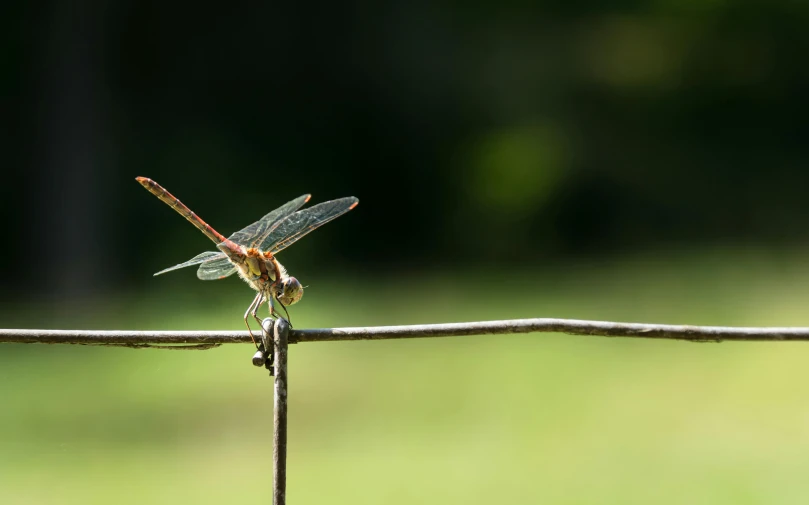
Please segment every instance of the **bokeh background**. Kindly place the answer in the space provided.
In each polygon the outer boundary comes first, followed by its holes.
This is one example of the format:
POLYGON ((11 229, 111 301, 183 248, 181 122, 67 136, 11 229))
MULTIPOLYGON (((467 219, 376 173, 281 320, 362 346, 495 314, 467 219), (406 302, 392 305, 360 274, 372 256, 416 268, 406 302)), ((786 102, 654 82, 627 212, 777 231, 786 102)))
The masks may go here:
MULTIPOLYGON (((10 2, 0 8, 0 161, 3 175, 0 214, 5 230, 0 327, 102 329, 238 329, 252 294, 238 279, 201 283, 190 269, 155 278, 150 274, 212 247, 200 233, 134 182, 135 175, 153 177, 226 236, 298 194, 312 192, 315 202, 348 195, 360 197, 360 207, 282 253, 281 260, 309 288, 292 313, 296 327, 356 326, 535 317, 554 317, 719 325, 809 325, 809 170, 809 3, 793 1, 425 2, 212 3, 100 2, 10 2)), ((807 503, 809 461, 809 348, 800 344, 693 344, 541 334, 409 341, 300 344, 291 348, 289 499, 291 503, 662 503, 807 503)), ((270 500, 271 381, 251 364, 248 345, 198 352, 0 345, 0 504, 167 503, 264 503, 270 500)))

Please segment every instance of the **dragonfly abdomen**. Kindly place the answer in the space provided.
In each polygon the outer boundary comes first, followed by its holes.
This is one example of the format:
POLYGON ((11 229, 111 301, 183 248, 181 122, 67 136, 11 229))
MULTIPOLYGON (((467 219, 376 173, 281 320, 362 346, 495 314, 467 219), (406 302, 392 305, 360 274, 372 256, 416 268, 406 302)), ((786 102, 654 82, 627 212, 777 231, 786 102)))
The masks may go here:
POLYGON ((164 188, 154 181, 145 177, 137 177, 136 179, 142 186, 185 218, 216 244, 226 241, 227 239, 215 230, 180 201, 164 188))

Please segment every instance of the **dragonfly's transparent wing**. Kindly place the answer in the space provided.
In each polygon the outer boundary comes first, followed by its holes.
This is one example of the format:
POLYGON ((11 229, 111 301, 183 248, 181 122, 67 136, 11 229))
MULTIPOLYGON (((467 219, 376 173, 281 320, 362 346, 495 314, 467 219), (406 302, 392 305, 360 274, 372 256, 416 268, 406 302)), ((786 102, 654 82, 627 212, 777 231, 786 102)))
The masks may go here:
POLYGON ((221 257, 225 257, 224 253, 220 252, 204 252, 185 262, 160 271, 154 274, 154 276, 160 275, 167 272, 189 266, 195 265, 211 260, 221 257))
POLYGON ((307 194, 295 199, 274 210, 255 222, 243 229, 232 234, 228 239, 238 244, 249 247, 254 247, 261 242, 263 238, 277 223, 293 213, 304 205, 312 196, 307 194))
POLYGON ((236 268, 223 253, 221 258, 214 259, 205 262, 201 264, 197 272, 197 277, 202 280, 215 280, 222 279, 231 275, 236 272, 236 268))
POLYGON ((354 197, 347 197, 322 203, 295 213, 279 223, 267 236, 259 246, 262 251, 269 251, 274 254, 286 248, 308 233, 354 208, 358 203, 358 199, 354 197))

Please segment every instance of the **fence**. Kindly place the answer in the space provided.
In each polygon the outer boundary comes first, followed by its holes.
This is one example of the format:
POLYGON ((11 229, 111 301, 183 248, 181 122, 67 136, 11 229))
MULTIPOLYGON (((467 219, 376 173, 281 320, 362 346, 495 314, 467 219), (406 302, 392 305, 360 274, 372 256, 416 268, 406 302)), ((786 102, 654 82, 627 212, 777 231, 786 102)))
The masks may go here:
MULTIPOLYGON (((809 341, 809 327, 726 327, 648 324, 542 318, 462 323, 397 326, 310 329, 292 330, 283 319, 275 321, 267 317, 262 324, 262 342, 259 350, 253 358, 253 365, 268 367, 274 377, 273 487, 273 504, 285 505, 287 437, 287 356, 289 344, 324 341, 369 340, 547 332, 589 336, 670 339, 698 342, 748 341, 809 341)), ((106 331, 2 329, 0 333, 0 343, 76 344, 181 350, 206 350, 225 344, 252 342, 252 338, 247 331, 231 332, 202 331, 106 331)))

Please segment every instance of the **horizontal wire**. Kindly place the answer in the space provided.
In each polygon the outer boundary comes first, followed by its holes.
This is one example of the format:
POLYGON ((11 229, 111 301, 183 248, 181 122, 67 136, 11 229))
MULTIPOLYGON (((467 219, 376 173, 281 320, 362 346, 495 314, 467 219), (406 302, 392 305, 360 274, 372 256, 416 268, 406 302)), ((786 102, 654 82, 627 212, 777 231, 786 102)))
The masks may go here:
MULTIPOLYGON (((325 341, 366 340, 530 333, 562 333, 574 335, 682 340, 700 342, 745 341, 809 341, 809 327, 730 327, 651 324, 543 318, 440 324, 289 330, 289 343, 325 341)), ((205 349, 224 344, 253 342, 247 331, 156 331, 0 329, 0 343, 19 343, 105 345, 141 348, 190 349, 205 349)))

